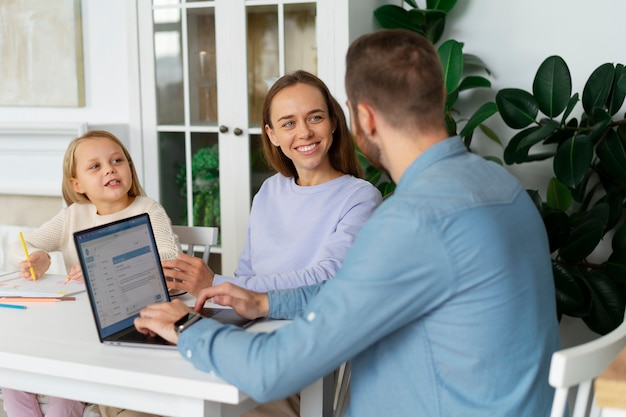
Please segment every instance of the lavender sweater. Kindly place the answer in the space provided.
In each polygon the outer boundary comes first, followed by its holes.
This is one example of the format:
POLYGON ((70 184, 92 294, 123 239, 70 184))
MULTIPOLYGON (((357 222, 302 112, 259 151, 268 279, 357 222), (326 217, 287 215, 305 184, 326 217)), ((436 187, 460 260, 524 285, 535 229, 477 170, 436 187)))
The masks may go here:
POLYGON ((234 278, 215 274, 214 285, 227 281, 252 290, 263 292, 274 289, 293 288, 321 282, 334 276, 360 229, 381 201, 380 192, 367 181, 346 175, 316 186, 298 186, 293 179, 277 174, 265 181, 253 201, 248 228, 246 245, 240 257, 234 278))

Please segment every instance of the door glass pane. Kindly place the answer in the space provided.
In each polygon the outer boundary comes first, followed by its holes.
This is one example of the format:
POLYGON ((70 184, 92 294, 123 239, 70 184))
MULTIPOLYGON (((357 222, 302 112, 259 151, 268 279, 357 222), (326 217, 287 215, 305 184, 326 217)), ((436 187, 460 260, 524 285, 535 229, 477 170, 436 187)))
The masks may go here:
POLYGON ((303 3, 301 4, 287 4, 282 8, 275 6, 251 6, 247 8, 248 71, 250 127, 260 127, 262 106, 267 91, 274 81, 283 74, 302 69, 317 75, 316 12, 316 3, 303 3), (279 22, 279 14, 282 9, 282 18, 284 27, 284 39, 280 39, 279 22), (284 69, 281 68, 281 61, 284 62, 284 69))
POLYGON ((208 125, 217 123, 217 104, 215 42, 215 17, 213 8, 193 8, 188 10, 188 44, 190 92, 190 118, 192 124, 208 125))
POLYGON ((285 44, 285 69, 286 73, 292 72, 296 70, 304 70, 317 75, 317 55, 316 32, 316 7, 314 3, 307 4, 293 4, 284 6, 285 15, 284 20, 285 44))
POLYGON ((157 114, 157 123, 161 125, 166 124, 182 124, 184 120, 183 72, 181 38, 182 31, 180 9, 155 9, 153 13, 154 23, 155 74, 156 82, 157 114))
POLYGON ((262 146, 262 135, 254 134, 250 136, 250 166, 251 168, 250 173, 251 177, 250 186, 251 186, 250 195, 252 198, 257 193, 264 180, 275 173, 267 164, 263 155, 262 146))
POLYGON ((159 147, 159 174, 160 200, 171 220, 173 224, 187 225, 187 216, 185 168, 185 137, 183 132, 161 132, 158 139, 159 147))
POLYGON ((193 197, 193 217, 195 226, 220 226, 219 168, 218 147, 218 135, 215 133, 192 133, 191 141, 192 145, 192 179, 193 183, 192 187, 193 197))
POLYGON ((249 120, 250 126, 260 126, 262 106, 267 90, 280 75, 279 60, 278 25, 278 6, 255 6, 247 8, 248 72, 249 106, 249 120))

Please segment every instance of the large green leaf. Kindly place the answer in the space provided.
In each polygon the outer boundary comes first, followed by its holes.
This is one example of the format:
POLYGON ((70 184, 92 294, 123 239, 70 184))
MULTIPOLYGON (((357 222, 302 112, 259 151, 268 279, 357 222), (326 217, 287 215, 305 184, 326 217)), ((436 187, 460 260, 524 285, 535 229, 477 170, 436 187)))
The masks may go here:
POLYGON ((615 66, 615 72, 614 81, 612 89, 612 93, 607 107, 611 116, 615 115, 621 108, 623 103, 626 96, 626 67, 620 63, 615 66))
POLYGON ((589 120, 591 122, 593 122, 592 130, 589 136, 592 142, 596 143, 598 139, 602 137, 611 123, 611 118, 607 111, 599 107, 595 107, 589 120))
POLYGON ((575 131, 574 129, 562 129, 560 128, 548 137, 547 137, 543 143, 546 145, 549 144, 559 144, 570 138, 574 135, 575 131))
POLYGON ((624 310, 626 306, 626 301, 623 292, 615 282, 605 275, 597 273, 589 272, 585 274, 584 278, 590 290, 591 298, 591 309, 588 314, 582 318, 591 330, 601 335, 607 334, 619 326, 622 322, 624 318, 624 310))
POLYGON ((553 167, 556 177, 564 184, 569 187, 576 187, 584 178, 590 168, 590 165, 593 158, 593 144, 587 135, 577 135, 565 141, 558 149, 553 162, 553 167))
POLYGON ((541 161, 542 161, 553 158, 555 154, 555 152, 550 151, 548 152, 542 152, 530 154, 526 157, 526 162, 541 161))
POLYGON ((601 221, 595 218, 591 218, 572 228, 567 242, 563 245, 559 251, 559 258, 569 262, 579 262, 583 260, 592 253, 602 238, 604 225, 601 221))
POLYGON ((612 248, 614 252, 619 253, 626 255, 626 223, 620 226, 620 227, 616 229, 612 239, 612 248))
POLYGON ((565 266, 553 260, 552 267, 555 285, 557 308, 559 313, 575 317, 580 317, 588 314, 590 307, 590 298, 588 289, 584 282, 575 275, 565 266))
POLYGON ((503 146, 502 142, 497 134, 490 128, 488 126, 484 124, 480 124, 479 127, 483 134, 492 141, 500 145, 501 146, 503 146))
POLYGON ((430 9, 439 10, 447 13, 448 12, 456 5, 457 0, 427 0, 427 8, 430 9))
POLYGON ((464 70, 480 70, 484 71, 491 76, 491 72, 485 64, 478 56, 471 54, 467 53, 463 55, 464 70))
POLYGON ((621 179, 626 177, 626 151, 624 148, 624 144, 620 139, 614 130, 608 130, 603 140, 602 139, 596 148, 596 153, 607 173, 614 177, 621 179))
POLYGON ((471 133, 478 126, 498 111, 495 102, 489 102, 484 104, 471 116, 469 120, 460 133, 460 136, 464 137, 471 133))
POLYGON ((499 112, 504 122, 510 127, 514 129, 521 129, 526 127, 535 121, 538 113, 538 105, 534 97, 529 93, 520 89, 501 89, 496 96, 496 101, 499 112))
POLYGON ((559 181, 556 177, 552 177, 549 182, 547 192, 547 205, 551 208, 564 212, 568 210, 572 203, 572 198, 570 189, 559 181))
POLYGON ((491 82, 487 79, 483 77, 479 76, 468 76, 463 79, 459 85, 458 91, 464 91, 470 89, 482 87, 487 87, 487 88, 491 87, 491 82))
POLYGON ((504 151, 504 158, 505 162, 509 165, 515 164, 519 164, 527 161, 528 157, 529 147, 523 148, 519 147, 519 143, 526 137, 532 134, 539 129, 539 126, 534 126, 523 130, 517 133, 514 137, 510 139, 504 151))
POLYGON ((447 110, 453 109, 454 106, 458 100, 459 96, 459 89, 457 89, 451 92, 448 92, 446 99, 445 108, 447 110))
POLYGON ((404 0, 405 2, 406 3, 413 8, 418 8, 418 6, 416 2, 414 1, 416 0, 404 0))
POLYGON ((448 40, 441 45, 438 49, 439 57, 442 65, 446 90, 448 92, 452 92, 456 90, 462 77, 463 69, 463 60, 462 47, 460 43, 454 40, 448 40))
POLYGON ((609 222, 610 210, 609 204, 606 202, 601 202, 596 204, 589 210, 585 214, 585 219, 596 219, 603 223, 603 231, 605 230, 608 223, 609 222))
POLYGON ((434 44, 438 42, 441 38, 443 34, 445 27, 445 15, 442 15, 437 12, 427 12, 426 33, 426 37, 434 44), (427 17, 432 17, 430 19, 427 17))
POLYGON ((556 211, 546 214, 543 218, 544 223, 548 235, 550 251, 551 253, 557 250, 566 243, 570 232, 570 223, 569 218, 563 211, 556 211))
POLYGON ((520 141, 518 148, 529 148, 533 146, 538 143, 543 141, 550 137, 558 128, 558 122, 551 120, 546 120, 543 125, 540 126, 540 128, 520 141))
POLYGON ((593 109, 596 107, 603 107, 609 97, 614 77, 615 69, 612 63, 606 63, 597 68, 591 75, 584 87, 582 97, 582 104, 584 109, 587 114, 591 114, 593 109))
POLYGON ((540 110, 546 115, 552 118, 560 114, 566 107, 568 103, 572 89, 571 77, 569 69, 564 60, 558 56, 550 56, 540 66, 536 74, 533 84, 533 94, 537 101, 540 110))
POLYGON ((599 199, 596 204, 604 203, 608 205, 609 209, 609 217, 605 228, 605 232, 614 229, 622 217, 624 210, 623 202, 624 200, 624 192, 620 190, 616 190, 614 191, 610 191, 604 196, 599 199))
POLYGON ((388 5, 379 6, 374 12, 375 19, 382 28, 391 29, 399 28, 411 30, 425 36, 425 28, 419 25, 419 23, 408 11, 401 7, 394 5, 388 5))
MULTIPOLYGON (((575 93, 570 99, 567 105, 567 107, 563 115, 561 123, 563 125, 569 125, 571 121, 569 123, 567 120, 567 116, 568 118, 571 112, 572 112, 579 100, 579 94, 575 93)), ((577 121, 575 121, 576 126, 577 125, 577 121)))
POLYGON ((606 275, 615 281, 626 285, 626 253, 622 252, 613 252, 609 257, 607 261, 604 263, 606 275))

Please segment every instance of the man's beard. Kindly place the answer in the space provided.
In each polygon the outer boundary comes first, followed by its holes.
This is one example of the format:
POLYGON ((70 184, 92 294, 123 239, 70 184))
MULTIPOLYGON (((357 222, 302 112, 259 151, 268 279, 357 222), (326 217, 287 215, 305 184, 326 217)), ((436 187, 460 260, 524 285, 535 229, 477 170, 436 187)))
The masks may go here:
POLYGON ((358 147, 373 167, 386 172, 386 170, 383 166, 381 160, 381 152, 379 147, 371 142, 361 128, 360 124, 358 122, 354 124, 354 139, 358 147))

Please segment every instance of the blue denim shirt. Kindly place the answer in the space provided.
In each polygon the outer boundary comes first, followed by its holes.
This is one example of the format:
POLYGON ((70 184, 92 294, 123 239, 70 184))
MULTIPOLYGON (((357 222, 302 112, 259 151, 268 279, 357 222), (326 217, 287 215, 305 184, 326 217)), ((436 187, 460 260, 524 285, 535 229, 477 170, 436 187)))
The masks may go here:
POLYGON ((179 351, 198 368, 215 373, 261 402, 291 395, 339 366, 343 362, 352 358, 351 398, 348 415, 356 417, 405 416, 504 416, 529 417, 548 416, 554 390, 547 383, 551 355, 559 346, 554 287, 546 232, 539 213, 517 180, 499 165, 467 152, 459 137, 454 137, 430 147, 406 170, 393 196, 384 201, 360 232, 336 277, 320 285, 270 293, 271 317, 294 319, 292 323, 270 334, 249 333, 233 327, 223 327, 211 320, 202 320, 180 336, 179 351))

